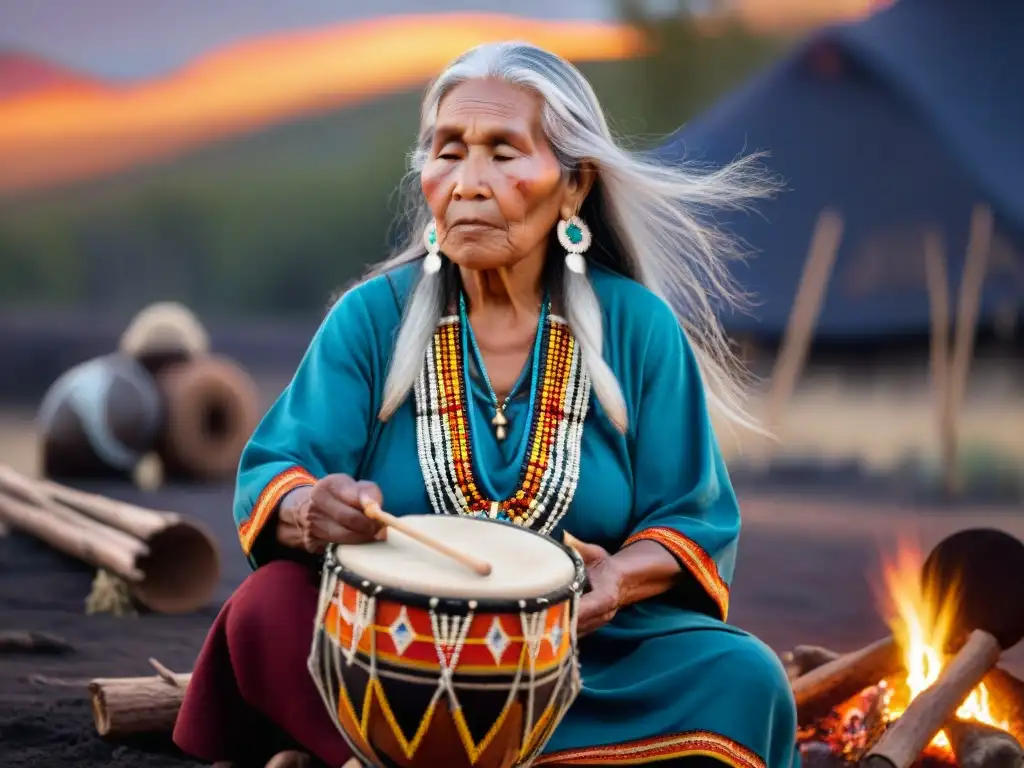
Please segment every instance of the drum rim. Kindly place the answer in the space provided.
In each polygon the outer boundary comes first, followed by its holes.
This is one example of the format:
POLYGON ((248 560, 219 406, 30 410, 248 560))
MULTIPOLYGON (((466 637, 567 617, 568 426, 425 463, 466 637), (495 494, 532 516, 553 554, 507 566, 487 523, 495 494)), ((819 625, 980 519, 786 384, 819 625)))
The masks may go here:
POLYGON ((579 553, 564 543, 530 528, 520 527, 504 521, 483 517, 448 515, 452 517, 463 517, 485 523, 511 526, 520 531, 542 538, 568 555, 574 566, 574 579, 568 584, 536 597, 528 598, 466 598, 438 597, 410 591, 403 588, 379 584, 361 575, 338 562, 334 554, 337 544, 328 546, 324 557, 323 572, 331 571, 342 582, 373 598, 431 610, 443 609, 449 614, 462 615, 472 612, 497 613, 536 613, 567 601, 575 595, 583 595, 587 580, 584 563, 579 553))

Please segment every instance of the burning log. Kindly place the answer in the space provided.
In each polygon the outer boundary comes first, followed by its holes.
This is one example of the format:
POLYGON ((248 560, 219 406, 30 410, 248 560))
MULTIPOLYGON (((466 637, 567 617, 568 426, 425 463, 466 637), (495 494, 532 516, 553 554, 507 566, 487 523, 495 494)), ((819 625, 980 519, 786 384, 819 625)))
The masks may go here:
POLYGON ((219 550, 215 539, 203 526, 173 513, 157 512, 76 490, 47 481, 34 481, 7 467, 0 466, 0 520, 42 540, 61 551, 98 568, 115 574, 127 583, 133 596, 151 610, 168 613, 181 613, 195 610, 209 601, 219 580, 219 550))
POLYGON ((1024 683, 1002 669, 996 668, 987 675, 984 682, 994 698, 999 702, 1002 714, 1008 721, 1024 724, 1024 683))
POLYGON ((868 752, 864 761, 865 768, 884 767, 908 768, 958 710, 966 698, 995 666, 1003 649, 1013 646, 1024 637, 1024 600, 1019 593, 1019 575, 1024 569, 1024 543, 1001 531, 982 529, 960 531, 941 542, 932 552, 924 566, 924 582, 934 595, 957 596, 957 603, 944 606, 954 608, 951 638, 968 638, 935 682, 912 701, 899 719, 868 752))
POLYGON ((780 654, 780 658, 783 663, 787 676, 791 682, 817 668, 842 656, 843 654, 821 646, 811 645, 797 645, 792 650, 780 654))
POLYGON ((909 767, 951 718, 968 695, 994 666, 1002 652, 998 642, 988 633, 982 630, 975 630, 959 653, 943 671, 939 680, 913 701, 899 719, 889 727, 877 744, 869 750, 863 762, 864 768, 909 767))
POLYGON ((959 768, 1020 768, 1024 763, 1024 749, 1019 741, 1012 735, 1002 729, 973 721, 956 719, 946 724, 944 730, 948 737, 959 768))
POLYGON ((96 679, 90 682, 89 689, 95 726, 100 736, 112 738, 121 738, 136 734, 169 732, 173 730, 191 675, 173 673, 154 659, 149 660, 159 674, 148 677, 96 679))
POLYGON ((792 682, 798 713, 798 722, 810 722, 826 715, 832 708, 868 687, 874 685, 902 669, 902 657, 897 643, 890 637, 876 642, 860 650, 834 658, 801 675, 792 682))
MULTIPOLYGON (((1014 735, 1001 728, 973 720, 953 718, 943 726, 959 768, 1024 768, 1024 748, 1014 735)), ((1009 722, 1024 723, 1024 683, 997 666, 986 675, 983 682, 998 706, 999 713, 1009 722)), ((842 656, 834 650, 814 645, 799 645, 781 656, 792 681, 842 656)))
MULTIPOLYGON (((947 538, 936 547, 925 562, 921 577, 927 591, 938 597, 939 607, 950 602, 938 596, 967 595, 960 605, 962 620, 957 622, 961 636, 971 629, 981 626, 992 628, 1003 648, 1016 643, 1013 637, 1024 636, 1024 615, 1018 630, 1007 612, 996 610, 991 616, 984 613, 984 606, 992 602, 992 595, 1017 582, 1019 571, 1015 573, 1013 568, 1024 568, 1024 544, 1001 531, 967 530, 947 538), (968 563, 972 590, 968 592, 958 585, 957 577, 968 563)), ((894 638, 890 636, 855 652, 827 661, 800 675, 792 683, 800 722, 808 723, 827 715, 832 708, 858 692, 903 670, 902 654, 894 638)), ((999 606, 1012 604, 1013 600, 1008 597, 999 606)))

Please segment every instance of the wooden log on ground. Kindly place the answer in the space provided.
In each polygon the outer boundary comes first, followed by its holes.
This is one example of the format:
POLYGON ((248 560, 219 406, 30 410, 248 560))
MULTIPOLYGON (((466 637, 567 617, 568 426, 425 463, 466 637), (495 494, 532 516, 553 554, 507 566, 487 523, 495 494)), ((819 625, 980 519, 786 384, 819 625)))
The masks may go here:
POLYGON ((49 653, 54 654, 72 651, 73 647, 63 638, 49 633, 23 630, 0 630, 0 653, 10 652, 49 653))
MULTIPOLYGON (((176 674, 154 659, 149 659, 157 672, 156 676, 134 678, 94 679, 89 685, 94 722, 100 736, 111 739, 116 739, 134 735, 152 733, 170 733, 173 729, 192 674, 176 674)), ((359 764, 354 758, 344 764, 343 768, 358 768, 359 764)), ((279 762, 285 763, 283 754, 279 762)), ((267 766, 275 765, 273 759, 267 766)))
POLYGON ((95 726, 100 736, 115 739, 137 734, 150 733, 167 733, 173 730, 191 674, 174 675, 170 680, 165 673, 147 677, 95 679, 88 684, 95 726))
POLYGON ((142 581, 143 572, 135 566, 136 553, 121 547, 109 537, 97 533, 78 515, 69 511, 53 513, 45 508, 5 494, 0 494, 0 519, 14 527, 40 539, 57 549, 95 567, 110 570, 130 582, 138 583, 142 581))
MULTIPOLYGON (((39 495, 47 499, 55 501, 86 515, 99 522, 142 540, 146 540, 173 524, 180 523, 182 519, 180 515, 170 512, 159 512, 94 494, 85 492, 47 480, 37 481, 29 480, 39 495)), ((0 480, 7 480, 9 474, 4 471, 0 476, 0 480)))
POLYGON ((150 510, 50 482, 30 479, 8 467, 0 466, 0 522, 6 522, 89 564, 117 575, 130 585, 133 596, 150 609, 166 613, 190 612, 206 604, 211 598, 220 576, 219 546, 205 526, 174 513, 150 510))

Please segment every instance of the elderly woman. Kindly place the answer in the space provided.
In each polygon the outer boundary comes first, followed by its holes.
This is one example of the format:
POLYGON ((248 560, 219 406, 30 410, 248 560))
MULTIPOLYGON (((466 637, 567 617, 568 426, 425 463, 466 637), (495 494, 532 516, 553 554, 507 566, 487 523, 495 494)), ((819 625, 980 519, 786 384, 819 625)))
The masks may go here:
POLYGON ((183 750, 210 761, 257 764, 276 750, 297 749, 337 767, 350 755, 306 668, 318 598, 316 556, 329 544, 371 541, 380 530, 361 510, 360 498, 370 496, 395 515, 426 513, 492 516, 579 541, 592 589, 580 602, 579 625, 583 688, 537 765, 608 765, 725 763, 736 768, 786 768, 795 762, 795 708, 784 671, 772 652, 749 634, 725 623, 741 522, 737 502, 709 420, 709 404, 745 424, 726 343, 711 305, 729 297, 724 261, 729 243, 696 217, 707 207, 739 204, 767 189, 741 165, 699 176, 632 155, 615 144, 591 86, 571 64, 527 44, 482 45, 457 59, 427 91, 414 167, 418 216, 406 248, 339 299, 319 328, 293 379, 256 430, 241 459, 234 510, 241 543, 256 570, 224 606, 201 652, 174 735, 183 750), (464 435, 472 457, 468 473, 449 472, 451 440, 430 438, 464 435), (539 472, 526 472, 529 446, 548 442, 539 472), (455 416, 441 419, 437 403, 455 416))

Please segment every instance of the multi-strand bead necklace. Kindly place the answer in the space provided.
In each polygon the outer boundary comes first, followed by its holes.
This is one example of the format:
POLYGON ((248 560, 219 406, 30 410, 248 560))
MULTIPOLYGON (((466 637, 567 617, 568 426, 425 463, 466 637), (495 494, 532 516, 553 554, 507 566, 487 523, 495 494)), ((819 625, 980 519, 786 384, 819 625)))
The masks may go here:
MULTIPOLYGON (((540 322, 530 380, 530 425, 525 441, 519 487, 507 499, 488 499, 483 491, 474 469, 468 342, 465 313, 442 317, 428 350, 415 389, 417 436, 419 459, 432 509, 438 514, 461 514, 492 517, 550 533, 565 514, 573 498, 579 476, 581 439, 590 397, 590 381, 582 360, 582 352, 564 319, 552 313, 546 304, 540 322)), ((504 409, 491 392, 497 414, 504 416, 504 409)), ((497 418, 491 423, 503 429, 507 423, 497 418)))

